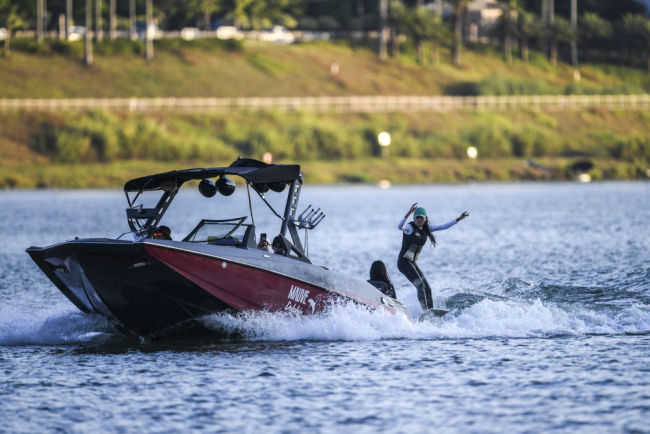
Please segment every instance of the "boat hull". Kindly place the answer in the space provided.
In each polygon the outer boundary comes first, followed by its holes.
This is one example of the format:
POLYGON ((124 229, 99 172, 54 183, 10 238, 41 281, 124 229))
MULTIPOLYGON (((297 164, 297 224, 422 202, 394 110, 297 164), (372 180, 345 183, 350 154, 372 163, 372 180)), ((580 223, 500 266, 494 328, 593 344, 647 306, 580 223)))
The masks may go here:
POLYGON ((258 250, 161 240, 126 241, 103 239, 74 240, 44 248, 30 247, 27 251, 35 262, 57 287, 82 311, 101 314, 129 333, 143 336, 161 333, 173 326, 214 312, 267 311, 273 312, 288 311, 303 314, 316 314, 339 300, 350 300, 375 308, 382 307, 409 315, 402 304, 382 294, 366 282, 326 270, 320 267, 258 250))

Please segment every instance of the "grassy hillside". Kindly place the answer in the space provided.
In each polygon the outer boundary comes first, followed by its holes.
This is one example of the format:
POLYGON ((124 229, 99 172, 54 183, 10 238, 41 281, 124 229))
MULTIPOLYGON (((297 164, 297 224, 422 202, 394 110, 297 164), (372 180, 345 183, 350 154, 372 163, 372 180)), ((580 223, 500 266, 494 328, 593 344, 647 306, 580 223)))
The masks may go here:
MULTIPOLYGON (((462 180, 563 179, 572 178, 571 164, 585 158, 597 163, 590 173, 596 179, 647 178, 650 155, 650 113, 614 111, 596 108, 582 112, 569 112, 345 114, 283 113, 279 112, 188 115, 165 113, 141 114, 96 111, 60 113, 13 112, 0 114, 0 187, 61 187, 118 186, 131 177, 163 170, 228 163, 238 155, 260 158, 263 152, 271 151, 278 161, 298 161, 304 165, 308 182, 373 182, 384 178, 396 182, 450 182, 462 180), (386 129, 393 137, 389 159, 380 159, 375 134, 386 129), (470 162, 464 155, 469 145, 479 148, 479 160, 470 162)), ((464 66, 457 68, 444 61, 439 65, 418 66, 408 50, 398 58, 381 63, 370 50, 345 44, 323 43, 288 46, 258 45, 249 46, 225 45, 218 41, 187 42, 168 40, 157 44, 155 59, 149 64, 138 55, 139 45, 126 41, 101 45, 94 66, 87 68, 80 63, 81 43, 35 46, 30 42, 0 67, 0 97, 252 96, 359 95, 386 94, 473 94, 593 92, 642 92, 650 88, 649 75, 630 68, 581 66, 581 83, 573 83, 573 69, 566 65, 553 67, 534 54, 530 63, 504 64, 496 52, 465 51, 464 66), (336 61, 340 72, 332 76, 329 66, 336 61)))
POLYGON ((650 156, 650 140, 648 136, 650 113, 594 110, 583 112, 553 113, 529 112, 507 113, 430 113, 355 115, 268 112, 209 115, 173 115, 166 113, 153 115, 95 112, 59 114, 6 114, 0 118, 3 128, 0 140, 0 186, 12 187, 74 186, 120 186, 125 179, 145 173, 187 167, 202 167, 227 163, 238 155, 260 158, 264 152, 271 151, 278 161, 296 161, 318 169, 306 172, 309 182, 374 182, 385 178, 395 182, 450 182, 466 180, 571 179, 570 165, 579 160, 590 159, 597 163, 591 174, 594 179, 624 179, 645 178, 650 156), (381 159, 375 133, 383 130, 390 131, 392 136, 389 158, 381 159), (479 161, 468 161, 465 155, 469 144, 478 148, 479 161), (550 169, 544 170, 523 164, 531 159, 550 169))
MULTIPOLYGON (((510 66, 501 61, 501 53, 484 48, 484 52, 465 50, 463 67, 457 68, 449 63, 450 54, 442 49, 440 65, 418 66, 408 49, 396 59, 379 62, 372 50, 341 43, 315 43, 285 46, 263 45, 230 46, 216 40, 193 41, 163 40, 156 44, 154 61, 147 63, 138 52, 138 43, 126 41, 105 42, 95 57, 96 63, 88 68, 81 63, 82 42, 60 43, 54 41, 41 47, 41 54, 30 42, 24 51, 16 51, 9 62, 3 61, 0 70, 0 97, 171 97, 363 95, 390 94, 421 95, 456 94, 474 90, 473 84, 488 82, 495 77, 527 85, 531 90, 562 91, 573 89, 574 68, 563 64, 553 68, 542 56, 533 53, 530 64, 516 61, 510 66), (329 70, 333 63, 339 64, 339 73, 333 76, 329 70)), ((580 88, 592 91, 611 90, 650 91, 650 77, 642 71, 629 68, 582 66, 580 88)))

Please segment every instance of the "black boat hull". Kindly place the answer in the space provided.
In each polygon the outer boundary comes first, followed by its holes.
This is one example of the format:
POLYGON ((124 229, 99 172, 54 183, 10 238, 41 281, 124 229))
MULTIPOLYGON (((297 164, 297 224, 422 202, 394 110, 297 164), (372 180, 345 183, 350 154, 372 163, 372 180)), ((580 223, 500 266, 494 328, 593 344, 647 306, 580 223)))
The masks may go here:
POLYGON ((101 314, 122 328, 136 335, 147 335, 161 331, 171 326, 209 313, 228 310, 228 306, 208 294, 199 287, 147 254, 140 243, 125 242, 121 243, 113 241, 109 244, 104 242, 66 243, 43 249, 33 247, 27 250, 31 257, 56 286, 82 311, 101 314))
POLYGON ((384 295, 366 282, 336 273, 314 265, 257 250, 160 240, 128 241, 101 239, 73 240, 46 248, 30 247, 27 251, 35 262, 57 287, 82 311, 101 314, 130 333, 143 336, 162 333, 168 328, 210 313, 248 311, 290 311, 301 314, 314 314, 327 308, 331 303, 347 299, 374 308, 382 307, 390 311, 408 314, 404 305, 384 295))

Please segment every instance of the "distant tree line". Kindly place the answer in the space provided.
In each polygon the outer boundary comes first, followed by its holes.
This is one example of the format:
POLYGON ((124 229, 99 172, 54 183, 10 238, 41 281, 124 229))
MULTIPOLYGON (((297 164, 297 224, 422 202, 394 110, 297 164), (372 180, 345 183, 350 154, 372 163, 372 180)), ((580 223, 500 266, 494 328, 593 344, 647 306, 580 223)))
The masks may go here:
MULTIPOLYGON (((39 41, 46 30, 64 28, 60 34, 66 37, 71 25, 78 23, 94 30, 95 40, 101 40, 105 31, 109 38, 114 38, 117 29, 128 30, 132 39, 137 27, 148 28, 147 22, 154 20, 161 30, 177 30, 188 26, 210 30, 222 25, 232 25, 242 29, 259 29, 273 25, 282 25, 293 29, 335 32, 336 37, 368 36, 374 31, 378 42, 377 50, 380 57, 396 56, 406 47, 413 47, 420 63, 439 62, 439 47, 450 47, 454 64, 460 64, 462 49, 466 41, 467 10, 471 0, 131 0, 0 0, 0 27, 5 28, 4 53, 8 57, 12 32, 21 29, 35 29, 39 41)), ((531 47, 544 53, 553 64, 561 57, 577 66, 580 60, 645 65, 650 72, 650 20, 646 14, 646 7, 638 0, 496 0, 502 11, 500 22, 492 36, 503 47, 505 60, 511 62, 516 51, 522 61, 527 61, 531 47)))

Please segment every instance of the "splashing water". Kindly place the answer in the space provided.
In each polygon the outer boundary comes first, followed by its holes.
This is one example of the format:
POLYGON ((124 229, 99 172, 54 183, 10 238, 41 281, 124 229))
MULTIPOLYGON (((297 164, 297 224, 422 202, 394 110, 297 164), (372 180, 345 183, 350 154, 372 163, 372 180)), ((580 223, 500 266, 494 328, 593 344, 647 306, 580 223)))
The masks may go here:
POLYGON ((98 339, 108 333, 115 331, 102 316, 84 314, 68 303, 62 303, 45 310, 38 310, 18 309, 11 307, 0 308, 0 345, 67 345, 83 343, 98 339))

